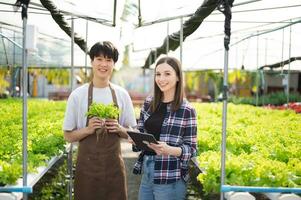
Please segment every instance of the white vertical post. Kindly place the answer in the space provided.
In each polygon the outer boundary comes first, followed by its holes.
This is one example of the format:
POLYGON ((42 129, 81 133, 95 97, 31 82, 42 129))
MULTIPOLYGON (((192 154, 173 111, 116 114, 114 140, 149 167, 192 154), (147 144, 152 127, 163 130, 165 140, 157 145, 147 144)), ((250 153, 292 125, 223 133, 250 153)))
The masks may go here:
MULTIPOLYGON (((229 47, 231 31, 231 17, 232 19, 231 9, 230 5, 227 0, 226 0, 222 3, 224 7, 224 8, 222 12, 225 16, 224 33, 225 33, 224 38, 224 67, 223 88, 223 100, 222 121, 222 134, 221 155, 221 185, 222 187, 225 183, 226 155, 226 149, 227 121, 227 111, 228 91, 228 65, 229 51, 229 47)), ((220 192, 220 200, 224 200, 224 192, 220 192)))
POLYGON ((88 79, 87 74, 88 76, 88 70, 87 72, 88 68, 87 63, 88 49, 88 20, 86 20, 86 42, 85 57, 85 81, 86 83, 88 79))
MULTIPOLYGON (((73 180, 73 166, 72 159, 73 145, 71 142, 70 147, 68 154, 68 163, 69 179, 68 192, 69 196, 69 200, 72 200, 73 180)), ((71 84, 71 91, 73 91, 74 87, 74 19, 72 15, 71 18, 71 29, 72 27, 71 34, 71 78, 70 76, 71 84)))
POLYGON ((284 27, 282 30, 282 51, 281 62, 282 60, 281 67, 281 72, 283 75, 283 66, 284 52, 284 27))
MULTIPOLYGON (((263 96, 264 96, 267 90, 266 85, 265 76, 264 69, 262 69, 262 74, 261 72, 262 76, 262 82, 263 92, 263 96)), ((268 38, 265 38, 265 65, 267 65, 268 48, 268 38)), ((262 105, 265 105, 265 98, 262 98, 262 105)))
MULTIPOLYGON (((27 186, 27 161, 28 157, 27 152, 27 138, 28 134, 27 125, 27 98, 28 82, 27 57, 26 40, 26 33, 27 29, 26 27, 27 23, 27 19, 25 16, 23 19, 23 44, 22 61, 23 65, 22 72, 23 84, 22 82, 23 88, 22 86, 23 96, 23 110, 22 117, 23 115, 22 128, 22 144, 23 142, 22 149, 22 154, 23 180, 23 187, 27 186)), ((23 200, 27 200, 29 198, 28 197, 27 193, 23 193, 23 200)))
POLYGON ((70 76, 71 84, 71 91, 73 91, 74 87, 74 19, 72 15, 71 18, 71 78, 70 76))
POLYGON ((258 106, 259 96, 259 77, 260 79, 259 74, 258 66, 259 64, 259 35, 257 31, 256 42, 257 40, 256 45, 256 78, 257 76, 256 81, 256 89, 257 87, 256 92, 256 106, 258 106))
POLYGON ((167 21, 167 38, 166 36, 167 40, 166 43, 167 41, 166 46, 166 54, 168 57, 169 49, 169 21, 167 21))
POLYGON ((182 65, 183 59, 183 52, 182 54, 183 50, 183 17, 179 18, 181 19, 180 22, 181 27, 180 30, 180 61, 182 65))
MULTIPOLYGON (((224 75, 223 84, 223 104, 222 123, 222 139, 221 166, 221 184, 224 185, 225 183, 225 174, 226 156, 226 135, 227 117, 227 101, 228 83, 228 57, 229 55, 228 50, 225 49, 224 56, 224 72, 223 77, 224 75)), ((222 191, 221 194, 220 199, 223 200, 224 198, 224 194, 222 191)))
POLYGON ((289 100, 290 90, 290 67, 291 51, 291 37, 292 29, 292 25, 290 26, 289 39, 289 61, 288 65, 287 80, 287 104, 289 104, 290 98, 289 100))

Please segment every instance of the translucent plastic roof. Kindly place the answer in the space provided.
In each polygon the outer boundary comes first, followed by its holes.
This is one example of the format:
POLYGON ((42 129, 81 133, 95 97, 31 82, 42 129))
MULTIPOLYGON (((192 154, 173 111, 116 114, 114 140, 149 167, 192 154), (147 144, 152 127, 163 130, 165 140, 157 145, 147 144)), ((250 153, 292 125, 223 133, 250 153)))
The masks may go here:
POLYGON ((174 18, 178 16, 183 16, 193 14, 196 10, 203 2, 203 0, 167 0, 161 1, 163 0, 155 0, 149 1, 145 0, 141 0, 140 2, 141 6, 140 6, 142 22, 144 24, 150 24, 159 22, 162 20, 170 19, 174 18))
MULTIPOLYGON (((240 68, 243 64, 246 69, 255 69, 259 66, 276 63, 289 58, 289 49, 291 49, 291 57, 300 56, 301 48, 301 37, 300 39, 301 27, 300 23, 301 17, 300 13, 301 5, 301 1, 289 0, 284 1, 280 0, 271 0, 251 1, 235 0, 232 10, 232 19, 231 28, 232 32, 229 59, 229 68, 240 68), (291 34, 289 23, 300 22, 291 26, 291 34), (291 43, 289 41, 291 36, 291 43)), ((184 41, 183 46, 183 57, 182 59, 184 67, 189 70, 202 69, 221 69, 224 65, 224 50, 223 46, 224 28, 224 18, 223 14, 216 10, 208 17, 204 21, 197 30, 184 41)), ((168 28, 170 34, 176 31, 180 30, 180 18, 167 22, 163 19, 170 19, 170 16, 159 19, 156 17, 145 22, 146 23, 162 21, 161 23, 140 28, 136 32, 136 36, 134 42, 134 48, 141 57, 145 58, 149 52, 144 52, 145 56, 141 56, 144 49, 157 47, 162 45, 164 39, 167 35, 168 28), (152 32, 157 37, 142 37, 146 32, 152 32)), ((187 10, 179 12, 173 12, 173 16, 189 15, 188 6, 187 10)), ((150 11, 155 10, 156 3, 147 5, 150 11)), ((180 53, 179 48, 174 52, 170 52, 170 54, 179 57, 180 53)), ((292 63, 292 67, 300 70, 301 66, 292 63)), ((190 13, 192 14, 198 7, 195 6, 190 13)), ((144 65, 142 58, 138 65, 144 65)), ((160 7, 165 5, 161 2, 160 7)), ((187 16, 183 21, 188 20, 187 16)), ((198 5, 192 3, 190 5, 198 5)))
MULTIPOLYGON (((68 66, 70 59, 70 41, 54 37, 50 35, 43 34, 39 34, 37 46, 37 52, 29 52, 28 57, 28 65, 31 67, 35 67, 39 66, 46 67, 51 66, 51 67, 55 66, 59 67, 64 66, 68 66)), ((7 26, 1 28, 0 34, 3 38, 2 42, 0 42, 0 65, 22 66, 22 38, 23 36, 20 28, 7 26)))
POLYGON ((103 1, 87 0, 83 1, 77 0, 53 0, 54 4, 60 9, 71 14, 71 13, 80 16, 84 17, 93 18, 97 21, 102 22, 113 23, 114 7, 114 1, 103 1))
MULTIPOLYGON (((39 34, 37 42, 38 51, 34 53, 29 53, 29 66, 40 66, 44 67, 51 66, 55 66, 59 67, 66 66, 70 66, 71 60, 71 38, 64 32, 60 28, 53 19, 49 13, 42 5, 40 1, 36 0, 31 0, 28 12, 28 18, 27 23, 37 27, 39 34)), ((113 11, 114 3, 102 5, 97 1, 92 1, 86 0, 85 3, 91 7, 84 6, 83 1, 63 1, 52 1, 64 15, 65 20, 71 28, 71 15, 75 16, 74 23, 74 29, 76 34, 86 40, 86 19, 89 19, 88 24, 88 47, 100 40, 106 40, 119 41, 119 30, 113 28, 113 11), (102 9, 95 9, 100 7, 104 9, 104 12, 96 11, 102 9)), ((23 24, 20 12, 13 12, 12 4, 14 4, 16 0, 0 0, 0 33, 3 39, 0 43, 0 65, 12 64, 21 66, 22 56, 22 26, 23 24)), ((85 62, 85 55, 75 43, 75 47, 74 66, 84 66, 85 62)))
MULTIPOLYGON (((114 1, 100 0, 53 0, 53 2, 64 15, 69 26, 71 26, 71 14, 75 17, 74 24, 74 31, 85 40, 88 29, 87 40, 88 47, 100 40, 110 40, 117 45, 122 55, 126 45, 131 45, 133 52, 130 53, 130 65, 134 67, 142 67, 151 49, 161 46, 166 36, 180 30, 181 24, 180 16, 183 16, 183 23, 203 4, 204 0, 140 0, 140 8, 137 0, 118 0, 115 10, 114 1), (142 26, 138 27, 139 12, 142 26), (86 30, 87 19, 90 19, 86 30), (112 26, 115 22, 116 26, 112 26)), ((300 56, 301 48, 300 34, 301 32, 300 17, 301 0, 235 0, 232 10, 232 31, 229 56, 229 68, 241 68, 242 64, 247 69, 254 69, 266 64, 272 64, 289 58, 289 50, 291 57, 300 56), (289 23, 296 23, 290 29, 289 23)), ((224 16, 217 10, 204 20, 200 27, 183 42, 183 55, 182 60, 184 69, 188 70, 209 69, 221 69, 224 65, 223 32, 224 16)), ((36 25, 39 31, 39 50, 32 59, 33 63, 64 66, 70 65, 70 37, 63 32, 38 0, 31 0, 28 17, 28 23, 36 25)), ((19 37, 15 40, 21 47, 22 28, 21 14, 12 12, 12 6, 7 4, 13 4, 16 0, 0 0, 0 33, 5 34, 12 40, 14 32, 10 29, 17 29, 19 37), (9 26, 4 24, 10 24, 18 27, 9 26)), ((75 66, 84 65, 85 57, 83 52, 75 44, 75 66)), ((0 40, 0 64, 6 63, 3 53, 3 44, 0 40)), ((168 54, 180 58, 180 48, 168 54)), ((296 69, 300 69, 299 64, 292 64, 296 69)), ((122 56, 117 64, 121 66, 122 56)), ((7 45, 9 41, 5 38, 7 45)))

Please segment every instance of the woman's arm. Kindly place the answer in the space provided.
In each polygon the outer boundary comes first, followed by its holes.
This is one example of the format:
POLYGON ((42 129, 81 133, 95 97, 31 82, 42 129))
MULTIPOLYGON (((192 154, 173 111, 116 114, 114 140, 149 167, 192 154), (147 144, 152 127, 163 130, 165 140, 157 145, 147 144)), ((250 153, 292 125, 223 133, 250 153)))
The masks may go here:
POLYGON ((148 146, 153 149, 156 153, 158 155, 170 155, 178 157, 180 157, 182 153, 182 149, 180 147, 176 147, 168 145, 166 142, 160 142, 160 141, 158 142, 159 144, 150 143, 148 146))
POLYGON ((182 167, 184 168, 188 167, 188 164, 191 158, 192 157, 196 156, 197 146, 197 121, 195 109, 191 107, 189 107, 185 112, 185 125, 183 137, 183 144, 179 147, 182 149, 182 153, 180 157, 180 158, 182 162, 182 167))

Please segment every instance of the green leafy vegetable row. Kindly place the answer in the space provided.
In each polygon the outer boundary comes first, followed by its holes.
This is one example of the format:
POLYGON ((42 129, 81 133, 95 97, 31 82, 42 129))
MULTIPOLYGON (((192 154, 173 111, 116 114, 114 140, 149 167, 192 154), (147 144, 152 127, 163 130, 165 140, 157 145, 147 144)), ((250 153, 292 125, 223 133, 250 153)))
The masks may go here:
MULTIPOLYGON (((56 102, 44 100, 34 100, 30 99, 28 102, 28 114, 27 118, 28 126, 28 166, 30 172, 34 172, 37 167, 43 165, 53 156, 60 154, 64 149, 65 143, 62 132, 62 125, 66 103, 64 102, 56 102)), ((14 184, 19 177, 21 177, 22 171, 22 99, 7 99, 5 100, 0 100, 0 159, 0 185, 14 184)))
MULTIPOLYGON (((245 186, 294 187, 301 187, 301 115, 289 110, 282 111, 265 109, 247 105, 238 105, 228 104, 227 129, 227 140, 226 144, 227 148, 226 159, 226 184, 245 186)), ((204 192, 209 193, 218 193, 220 186, 220 153, 222 129, 222 104, 194 104, 198 115, 198 143, 199 153, 198 160, 201 168, 205 171, 199 175, 198 180, 204 185, 204 192)))

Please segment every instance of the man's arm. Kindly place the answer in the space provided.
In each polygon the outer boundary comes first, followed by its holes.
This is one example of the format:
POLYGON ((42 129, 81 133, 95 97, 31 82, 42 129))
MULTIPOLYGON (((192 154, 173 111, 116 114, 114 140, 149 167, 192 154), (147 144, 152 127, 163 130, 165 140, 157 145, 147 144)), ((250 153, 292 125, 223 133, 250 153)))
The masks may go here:
POLYGON ((94 134, 96 129, 101 128, 103 127, 104 123, 104 121, 99 119, 95 117, 94 117, 90 119, 89 120, 88 126, 77 130, 67 131, 65 129, 64 133, 64 137, 66 141, 70 142, 70 143, 79 141, 84 138, 92 134, 94 134))
POLYGON ((91 132, 89 132, 88 127, 86 127, 81 129, 70 131, 64 131, 64 137, 67 142, 71 142, 70 143, 79 141, 84 138, 91 134, 91 132))

